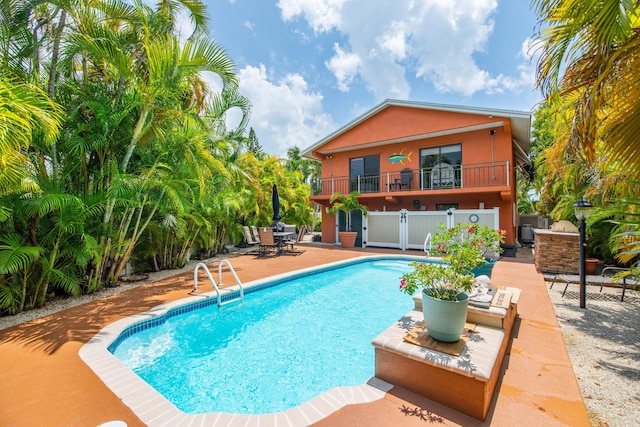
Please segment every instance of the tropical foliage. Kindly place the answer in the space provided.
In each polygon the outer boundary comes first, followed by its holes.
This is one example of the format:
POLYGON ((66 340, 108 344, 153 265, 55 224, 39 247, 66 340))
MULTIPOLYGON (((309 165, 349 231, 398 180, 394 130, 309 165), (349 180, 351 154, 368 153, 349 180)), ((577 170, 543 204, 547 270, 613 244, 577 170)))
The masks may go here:
MULTIPOLYGON (((590 248, 596 252, 605 248, 623 251, 625 241, 640 229, 640 223, 635 215, 637 208, 638 181, 640 177, 640 142, 637 137, 640 127, 639 105, 637 101, 640 91, 640 70, 637 66, 640 49, 640 6, 637 2, 622 0, 591 1, 587 0, 532 0, 533 8, 540 18, 541 27, 538 40, 541 55, 538 65, 538 83, 546 98, 546 103, 537 110, 535 126, 547 147, 536 160, 537 186, 540 194, 539 213, 548 214, 554 219, 573 219, 573 204, 584 194, 596 209, 596 214, 589 220, 590 248), (625 226, 614 232, 612 221, 625 226), (613 233, 613 241, 609 244, 608 239, 613 233)), ((633 251, 619 259, 628 261, 633 251)))
POLYGON ((504 242, 505 230, 494 230, 484 226, 479 226, 469 223, 459 223, 449 230, 443 223, 439 225, 439 232, 432 236, 432 244, 435 253, 443 257, 442 262, 436 261, 414 261, 410 263, 411 271, 401 276, 400 290, 411 295, 420 289, 429 296, 433 298, 449 301, 455 301, 460 293, 468 293, 473 289, 474 274, 472 270, 482 266, 488 262, 484 255, 489 251, 501 253, 500 243, 504 242))
POLYGON ((334 215, 342 211, 346 217, 346 231, 351 232, 351 221, 350 214, 353 212, 360 212, 364 215, 367 215, 368 209, 358 201, 359 193, 357 192, 353 192, 346 196, 338 192, 332 195, 330 199, 331 207, 328 214, 334 215))
POLYGON ((158 2, 155 6, 138 1, 102 0, 94 2, 29 2, 22 0, 0 0, 0 166, 0 314, 13 313, 45 304, 47 298, 57 294, 77 295, 115 284, 132 261, 138 270, 182 267, 195 252, 208 256, 241 239, 241 224, 262 224, 270 222, 270 186, 277 184, 281 192, 282 214, 287 223, 311 224, 313 211, 308 200, 307 169, 262 152, 255 131, 246 136, 251 103, 239 93, 234 63, 219 44, 207 36, 207 10, 201 1, 158 2), (192 35, 175 32, 180 13, 187 13, 195 27, 192 35), (231 109, 241 112, 239 123, 229 130, 226 118, 231 109), (213 77, 219 83, 206 83, 213 77))

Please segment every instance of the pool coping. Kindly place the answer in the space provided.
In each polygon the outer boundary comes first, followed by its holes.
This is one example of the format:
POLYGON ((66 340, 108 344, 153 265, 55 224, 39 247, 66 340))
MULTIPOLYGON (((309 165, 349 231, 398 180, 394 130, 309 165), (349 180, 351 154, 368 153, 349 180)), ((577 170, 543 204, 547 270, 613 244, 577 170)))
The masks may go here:
MULTIPOLYGON (((359 386, 346 386, 333 388, 298 406, 287 410, 268 414, 254 415, 219 412, 212 412, 200 414, 187 414, 179 409, 136 374, 109 351, 110 345, 116 341, 125 330, 143 322, 163 316, 171 310, 195 303, 194 298, 217 298, 216 291, 212 291, 191 296, 159 305, 147 311, 115 321, 101 330, 79 349, 79 356, 113 393, 121 399, 145 424, 155 426, 228 425, 235 423, 247 426, 272 425, 296 427, 305 426, 321 420, 347 405, 366 403, 381 399, 394 386, 374 377, 359 386)), ((372 255, 358 257, 293 271, 249 282, 243 285, 245 290, 277 285, 281 281, 301 275, 372 260, 407 259, 426 259, 413 255, 372 255)), ((235 285, 221 290, 227 294, 239 291, 239 287, 235 285)))

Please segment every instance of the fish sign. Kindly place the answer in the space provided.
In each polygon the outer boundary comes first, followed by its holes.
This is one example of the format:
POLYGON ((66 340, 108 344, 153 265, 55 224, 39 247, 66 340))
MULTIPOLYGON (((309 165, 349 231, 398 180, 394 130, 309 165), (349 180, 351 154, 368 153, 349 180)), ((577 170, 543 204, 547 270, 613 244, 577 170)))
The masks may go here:
POLYGON ((403 164, 404 160, 411 161, 410 157, 412 153, 412 152, 409 153, 405 155, 403 153, 404 149, 399 153, 395 153, 388 157, 388 161, 392 163, 398 163, 403 164))

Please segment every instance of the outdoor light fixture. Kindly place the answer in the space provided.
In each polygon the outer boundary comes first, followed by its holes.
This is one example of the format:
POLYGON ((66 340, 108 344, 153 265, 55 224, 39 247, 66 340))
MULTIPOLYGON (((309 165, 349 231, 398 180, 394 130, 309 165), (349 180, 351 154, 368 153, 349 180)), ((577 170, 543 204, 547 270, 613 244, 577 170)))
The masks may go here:
POLYGON ((575 215, 578 220, 585 220, 589 218, 591 210, 591 204, 582 197, 581 199, 577 201, 574 205, 574 209, 575 215))
POLYGON ((591 205, 582 196, 574 205, 574 210, 576 218, 579 220, 579 231, 580 235, 579 248, 579 260, 580 264, 579 268, 580 288, 580 308, 586 308, 586 278, 585 274, 586 260, 585 251, 586 247, 585 224, 586 219, 590 216, 591 210, 591 205))

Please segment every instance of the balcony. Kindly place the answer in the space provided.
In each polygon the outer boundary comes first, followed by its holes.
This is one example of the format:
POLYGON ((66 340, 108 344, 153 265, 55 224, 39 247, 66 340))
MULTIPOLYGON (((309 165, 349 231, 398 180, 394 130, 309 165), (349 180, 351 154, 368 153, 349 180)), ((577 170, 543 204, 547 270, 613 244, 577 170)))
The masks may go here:
POLYGON ((462 189, 510 186, 510 168, 509 161, 493 162, 456 165, 451 165, 442 163, 432 167, 416 169, 405 168, 405 169, 372 175, 365 175, 350 177, 345 176, 328 178, 312 183, 312 196, 331 195, 337 192, 347 194, 355 191, 361 194, 382 193, 395 193, 405 191, 428 191, 448 189, 462 189))

